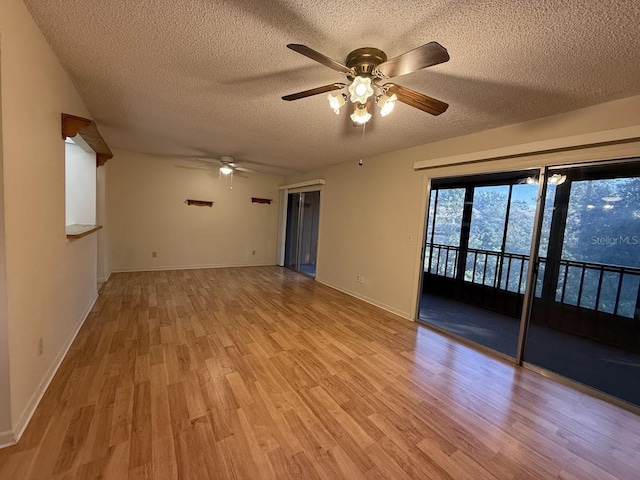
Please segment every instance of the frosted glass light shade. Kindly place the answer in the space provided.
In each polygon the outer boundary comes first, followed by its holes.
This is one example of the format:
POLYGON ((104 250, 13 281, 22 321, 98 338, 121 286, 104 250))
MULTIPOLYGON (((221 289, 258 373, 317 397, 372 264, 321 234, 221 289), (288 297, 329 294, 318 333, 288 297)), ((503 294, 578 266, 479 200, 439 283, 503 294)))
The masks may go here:
POLYGON ((372 86, 371 78, 358 76, 354 78, 352 83, 348 89, 351 96, 350 97, 351 102, 365 104, 368 98, 373 95, 374 92, 372 86))
POLYGON ((334 111, 337 114, 339 114, 339 109, 345 104, 347 96, 343 94, 337 95, 332 95, 330 92, 327 96, 330 106, 334 111))
POLYGON ((386 117, 394 108, 398 97, 393 93, 390 97, 386 95, 382 95, 377 99, 377 103, 381 110, 381 116, 386 117))
POLYGON ((367 111, 366 106, 359 106, 350 117, 353 122, 362 125, 366 124, 371 118, 371 114, 367 111))
POLYGON ((559 185, 563 184, 566 180, 566 175, 560 174, 554 174, 549 177, 548 182, 549 184, 554 185, 559 185))

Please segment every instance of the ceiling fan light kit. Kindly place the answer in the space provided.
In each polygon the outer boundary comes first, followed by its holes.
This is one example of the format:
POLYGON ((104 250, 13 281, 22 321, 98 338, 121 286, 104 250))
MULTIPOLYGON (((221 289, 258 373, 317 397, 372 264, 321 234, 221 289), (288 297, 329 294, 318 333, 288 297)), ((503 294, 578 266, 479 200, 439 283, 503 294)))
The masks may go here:
POLYGON ((356 104, 355 111, 350 116, 353 122, 359 125, 363 125, 367 123, 371 119, 372 115, 368 112, 367 105, 360 104, 356 104))
POLYGON ((367 77, 356 76, 353 80, 351 84, 348 88, 350 95, 350 99, 352 103, 356 103, 365 104, 368 98, 374 94, 374 91, 372 87, 372 82, 371 78, 367 77))
MULTIPOLYGON (((446 62, 450 59, 446 49, 436 42, 431 42, 388 60, 386 54, 381 50, 371 47, 359 48, 348 54, 344 65, 304 45, 288 43, 287 47, 346 76, 349 82, 348 87, 349 97, 344 93, 336 95, 330 93, 326 96, 331 107, 337 115, 348 97, 355 107, 351 117, 355 125, 364 125, 373 117, 369 111, 369 98, 374 96, 382 117, 389 115, 394 108, 397 101, 434 115, 439 115, 448 109, 448 104, 402 86, 391 83, 380 83, 390 78, 411 73, 424 68, 446 62)), ((334 83, 282 97, 285 101, 291 101, 344 88, 346 83, 334 83)))
POLYGON ((397 100, 397 96, 393 93, 390 97, 384 94, 377 97, 376 101, 381 110, 380 114, 383 117, 387 116, 394 108, 397 100))
POLYGON ((340 114, 340 109, 346 102, 347 98, 346 94, 337 95, 333 95, 329 93, 327 96, 330 106, 336 114, 340 114))

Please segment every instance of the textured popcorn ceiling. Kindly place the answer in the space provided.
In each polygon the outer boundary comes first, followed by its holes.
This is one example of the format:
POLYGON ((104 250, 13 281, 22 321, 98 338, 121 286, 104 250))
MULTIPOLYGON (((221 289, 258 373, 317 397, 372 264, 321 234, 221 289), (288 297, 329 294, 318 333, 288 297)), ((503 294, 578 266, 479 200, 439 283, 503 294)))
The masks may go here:
POLYGON ((365 136, 364 156, 381 153, 554 114, 640 93, 640 2, 632 0, 415 1, 245 0, 46 0, 24 0, 80 92, 111 147, 164 155, 232 155, 241 160, 302 170, 360 158, 362 132, 349 124, 346 110, 336 117, 323 95, 292 102, 281 101, 280 96, 342 80, 343 76, 284 47, 288 43, 302 43, 340 61, 354 48, 366 46, 381 48, 390 58, 434 39, 449 49, 450 62, 395 79, 399 83, 450 103, 450 109, 438 118, 399 103, 391 115, 382 119, 377 110, 365 136))

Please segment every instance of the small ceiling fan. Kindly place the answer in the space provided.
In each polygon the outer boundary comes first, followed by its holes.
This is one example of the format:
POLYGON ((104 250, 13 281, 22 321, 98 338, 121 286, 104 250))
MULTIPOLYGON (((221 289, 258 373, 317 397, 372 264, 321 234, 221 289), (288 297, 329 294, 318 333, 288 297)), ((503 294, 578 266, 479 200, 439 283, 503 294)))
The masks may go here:
POLYGON ((238 174, 238 172, 242 172, 255 173, 255 170, 244 167, 239 163, 231 156, 222 155, 217 158, 190 158, 193 160, 211 165, 215 165, 220 166, 219 171, 221 175, 225 175, 238 174))
MULTIPOLYGON (((287 47, 346 76, 349 83, 348 89, 349 97, 344 93, 335 95, 328 93, 327 98, 336 115, 349 98, 354 105, 354 111, 350 116, 356 126, 366 124, 371 118, 370 108, 372 96, 380 108, 382 117, 388 115, 393 109, 397 101, 434 115, 440 115, 447 110, 448 104, 397 84, 383 82, 391 78, 411 73, 424 68, 446 62, 450 59, 447 50, 437 42, 430 42, 391 59, 381 50, 371 47, 359 48, 348 54, 344 65, 304 45, 298 44, 288 44, 287 47)), ((347 83, 333 83, 281 97, 287 102, 346 88, 347 83)))

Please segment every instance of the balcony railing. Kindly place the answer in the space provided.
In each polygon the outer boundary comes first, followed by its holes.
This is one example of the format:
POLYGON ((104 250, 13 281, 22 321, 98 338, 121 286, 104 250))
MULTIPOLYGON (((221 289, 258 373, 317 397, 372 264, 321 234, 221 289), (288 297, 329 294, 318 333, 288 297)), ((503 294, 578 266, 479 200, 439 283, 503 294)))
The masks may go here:
MULTIPOLYGON (((567 260, 561 260, 556 291, 556 301, 560 303, 630 318, 637 317, 640 298, 640 268, 567 260)), ((540 258, 540 277, 543 273, 546 259, 540 258)))
MULTIPOLYGON (((637 318, 640 307, 640 268, 567 260, 560 260, 560 267, 556 286, 555 301, 559 303, 616 315, 629 318, 637 318)), ((527 255, 499 252, 469 248, 466 254, 464 274, 464 281, 522 295, 526 288, 526 278, 529 261, 527 255)), ((458 246, 435 244, 427 244, 424 272, 454 279, 458 277, 460 250, 458 246)), ((536 297, 542 298, 542 280, 546 266, 547 259, 540 256, 536 293, 536 297)))

